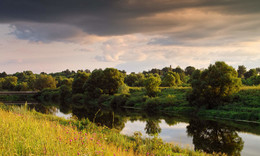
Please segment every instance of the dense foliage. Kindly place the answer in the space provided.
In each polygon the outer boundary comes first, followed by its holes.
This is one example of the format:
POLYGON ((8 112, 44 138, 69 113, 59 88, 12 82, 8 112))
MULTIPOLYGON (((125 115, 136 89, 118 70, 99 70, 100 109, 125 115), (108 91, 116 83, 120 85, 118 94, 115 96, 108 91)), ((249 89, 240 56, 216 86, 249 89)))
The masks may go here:
POLYGON ((96 98, 100 96, 102 94, 111 94, 109 95, 115 94, 118 90, 118 89, 124 82, 124 75, 116 69, 112 68, 107 68, 103 71, 102 69, 96 70, 93 71, 89 78, 86 82, 84 86, 84 87, 86 94, 92 98, 96 98))
POLYGON ((161 79, 160 79, 159 75, 155 74, 155 75, 150 74, 152 75, 148 75, 150 76, 146 78, 144 83, 148 96, 156 96, 160 91, 159 87, 161 83, 161 79))
POLYGON ((237 92, 238 92, 241 85, 241 79, 237 77, 238 75, 235 69, 232 67, 223 62, 217 62, 213 65, 210 65, 207 69, 201 72, 197 70, 193 73, 191 80, 192 90, 188 98, 191 105, 201 106, 205 105, 208 108, 212 108, 226 101, 230 100, 231 95, 232 95, 237 92))

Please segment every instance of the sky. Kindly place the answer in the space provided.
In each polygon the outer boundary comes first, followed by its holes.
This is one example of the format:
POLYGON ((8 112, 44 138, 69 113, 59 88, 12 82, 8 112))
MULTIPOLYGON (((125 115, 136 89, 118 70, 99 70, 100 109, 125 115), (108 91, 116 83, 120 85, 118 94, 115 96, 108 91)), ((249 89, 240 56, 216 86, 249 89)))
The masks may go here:
POLYGON ((239 65, 245 65, 247 69, 260 67, 260 0, 254 0, 141 0, 21 0, 0 0, 0 72, 12 73, 30 70, 36 73, 45 72, 57 72, 67 69, 74 70, 112 67, 129 72, 140 72, 154 68, 162 68, 168 66, 184 68, 188 66, 193 66, 197 68, 205 68, 217 61, 224 61, 235 68, 239 65))

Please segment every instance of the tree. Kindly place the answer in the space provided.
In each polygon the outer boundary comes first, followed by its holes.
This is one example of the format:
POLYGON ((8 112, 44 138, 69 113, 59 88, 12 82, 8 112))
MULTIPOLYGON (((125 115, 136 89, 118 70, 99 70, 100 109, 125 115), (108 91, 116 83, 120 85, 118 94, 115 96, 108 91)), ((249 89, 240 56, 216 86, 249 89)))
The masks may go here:
POLYGON ((226 101, 230 100, 232 94, 238 92, 241 85, 241 79, 237 77, 237 73, 235 69, 233 67, 229 66, 224 62, 217 62, 213 65, 211 65, 205 70, 201 73, 199 70, 195 70, 191 78, 191 82, 192 90, 190 94, 188 95, 188 99, 191 105, 201 106, 204 105, 208 108, 212 108, 226 101))
POLYGON ((116 93, 117 92, 119 87, 124 84, 124 74, 118 71, 117 69, 113 68, 106 68, 104 71, 104 82, 103 87, 104 93, 109 94, 111 95, 116 93))
POLYGON ((35 89, 36 75, 30 75, 27 80, 28 85, 30 90, 35 90, 35 89))
POLYGON ((163 79, 162 86, 169 87, 176 86, 176 80, 173 74, 170 74, 174 72, 168 72, 164 78, 163 79))
POLYGON ((94 70, 84 85, 84 89, 87 94, 91 97, 93 98, 97 98, 102 94, 111 94, 109 95, 115 94, 118 90, 119 87, 124 84, 123 79, 124 81, 124 74, 120 72, 116 69, 112 68, 107 68, 103 71, 102 69, 94 70))
POLYGON ((244 74, 246 73, 246 67, 244 65, 240 65, 239 67, 238 65, 238 71, 237 69, 238 75, 239 78, 244 78, 244 74))
POLYGON ((191 66, 189 66, 185 68, 185 74, 191 76, 194 71, 196 70, 195 67, 191 66))
POLYGON ((173 68, 173 72, 180 73, 178 74, 183 73, 184 73, 184 70, 182 69, 178 66, 174 69, 173 68))
POLYGON ((155 74, 155 76, 153 75, 149 75, 149 77, 145 79, 144 86, 145 84, 146 91, 149 97, 150 96, 156 96, 160 91, 159 87, 161 83, 161 80, 158 74, 155 74))
POLYGON ((59 102, 60 100, 61 104, 65 104, 68 103, 70 98, 71 98, 72 94, 72 88, 67 85, 63 85, 60 87, 59 94, 59 102))
POLYGON ((2 88, 8 90, 14 90, 15 86, 16 88, 18 78, 14 76, 6 76, 3 81, 2 84, 2 88))
POLYGON ((3 78, 7 76, 6 72, 2 72, 1 74, 0 72, 0 78, 3 78))
POLYGON ((171 72, 171 74, 175 77, 175 81, 176 85, 180 85, 182 82, 180 78, 180 75, 179 74, 175 72, 171 72))
POLYGON ((125 83, 129 86, 135 86, 135 84, 138 79, 137 75, 133 73, 130 74, 125 77, 125 83))
POLYGON ((80 93, 84 93, 84 89, 83 86, 87 80, 89 78, 90 74, 84 72, 78 71, 74 78, 74 80, 72 84, 72 93, 75 94, 80 93))
POLYGON ((164 74, 168 73, 168 72, 172 71, 171 67, 164 67, 162 70, 164 74))
POLYGON ((159 69, 153 68, 149 73, 161 75, 163 75, 163 71, 162 71, 159 69))
POLYGON ((244 77, 247 79, 253 76, 257 76, 257 72, 256 69, 250 69, 249 71, 244 74, 244 77))
POLYGON ((3 90, 3 87, 2 87, 4 80, 4 78, 0 78, 0 90, 3 90))
POLYGON ((85 83, 83 87, 84 90, 90 98, 98 98, 103 92, 102 87, 104 82, 103 78, 104 80, 104 74, 102 69, 96 69, 94 70, 93 70, 87 81, 85 83))
POLYGON ((41 74, 35 81, 34 87, 36 88, 34 89, 41 90, 46 88, 50 88, 51 89, 56 88, 56 83, 57 83, 55 79, 50 75, 41 74))
POLYGON ((29 86, 27 82, 22 82, 17 85, 15 90, 22 91, 26 91, 30 90, 29 86))

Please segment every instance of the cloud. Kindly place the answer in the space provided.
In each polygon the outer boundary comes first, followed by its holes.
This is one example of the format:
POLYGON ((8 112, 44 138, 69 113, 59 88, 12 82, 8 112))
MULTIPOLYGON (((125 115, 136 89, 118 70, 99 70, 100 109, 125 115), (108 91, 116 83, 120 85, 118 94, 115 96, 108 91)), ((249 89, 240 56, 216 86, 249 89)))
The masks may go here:
POLYGON ((77 41, 87 35, 108 36, 117 36, 137 33, 162 36, 162 38, 154 38, 149 44, 170 45, 198 46, 217 45, 235 43, 243 41, 253 40, 258 37, 260 33, 259 26, 260 0, 254 0, 249 1, 241 0, 214 0, 210 1, 202 0, 152 0, 148 1, 140 0, 126 0, 122 1, 118 0, 77 0, 73 1, 69 0, 55 0, 51 1, 39 0, 21 0, 17 1, 13 0, 2 0, 0 3, 0 23, 11 23, 14 29, 13 34, 22 39, 39 42, 64 41, 77 41), (241 41, 237 39, 244 37, 241 41))

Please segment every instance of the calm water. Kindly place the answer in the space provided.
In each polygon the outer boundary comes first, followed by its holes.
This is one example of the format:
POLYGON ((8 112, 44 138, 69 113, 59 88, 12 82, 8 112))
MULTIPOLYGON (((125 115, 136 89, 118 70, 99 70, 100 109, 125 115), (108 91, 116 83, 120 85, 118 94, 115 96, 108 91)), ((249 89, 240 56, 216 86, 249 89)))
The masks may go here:
POLYGON ((43 113, 52 114, 62 117, 69 118, 76 115, 79 118, 88 118, 91 122, 95 117, 95 123, 120 130, 121 134, 131 135, 135 132, 138 131, 142 133, 143 137, 153 137, 158 134, 164 141, 180 145, 180 146, 198 150, 202 150, 209 153, 216 152, 224 152, 230 155, 259 156, 260 150, 260 124, 225 121, 215 121, 195 118, 179 117, 173 117, 150 115, 143 112, 134 112, 131 110, 120 110, 115 111, 109 110, 102 110, 95 107, 89 108, 84 108, 83 106, 73 105, 61 105, 57 104, 53 105, 44 105, 39 104, 35 105, 29 105, 30 108, 43 113))

